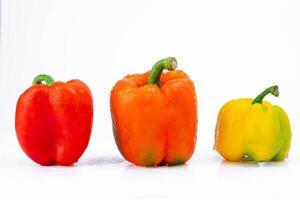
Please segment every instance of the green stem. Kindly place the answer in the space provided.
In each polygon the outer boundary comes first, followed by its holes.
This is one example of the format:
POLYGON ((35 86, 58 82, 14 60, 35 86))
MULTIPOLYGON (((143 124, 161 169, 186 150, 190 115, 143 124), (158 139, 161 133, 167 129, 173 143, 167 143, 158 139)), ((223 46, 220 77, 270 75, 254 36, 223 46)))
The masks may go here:
POLYGON ((175 58, 171 57, 167 57, 167 58, 162 59, 155 63, 154 66, 153 66, 148 79, 148 84, 158 84, 156 85, 160 86, 160 79, 161 73, 162 73, 164 69, 169 70, 175 70, 177 67, 177 62, 175 58))
POLYGON ((54 79, 50 76, 45 74, 41 74, 37 76, 36 76, 33 81, 32 84, 33 85, 42 84, 44 81, 47 86, 51 86, 54 82, 54 79))
POLYGON ((279 88, 276 84, 275 86, 272 86, 266 89, 260 94, 252 101, 252 104, 258 103, 262 103, 263 100, 266 95, 271 94, 277 97, 279 96, 279 88))

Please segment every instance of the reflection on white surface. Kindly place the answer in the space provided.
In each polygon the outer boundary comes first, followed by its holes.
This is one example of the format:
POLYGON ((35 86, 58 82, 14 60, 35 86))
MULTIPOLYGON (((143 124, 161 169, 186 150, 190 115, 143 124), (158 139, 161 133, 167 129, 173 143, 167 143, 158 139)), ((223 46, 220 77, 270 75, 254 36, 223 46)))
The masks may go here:
POLYGON ((84 199, 98 199, 100 198, 111 199, 193 199, 197 198, 216 199, 284 199, 293 199, 297 193, 297 184, 300 173, 299 171, 300 163, 293 160, 289 160, 285 162, 277 162, 258 164, 254 162, 231 162, 223 161, 216 153, 212 151, 208 154, 196 153, 190 162, 185 165, 172 167, 158 167, 146 168, 136 166, 127 162, 121 157, 117 151, 111 152, 111 146, 105 145, 95 148, 95 146, 89 147, 88 150, 75 166, 66 167, 58 166, 42 167, 30 161, 12 139, 6 139, 0 143, 0 155, 2 159, 0 161, 0 188, 4 189, 0 192, 0 197, 9 195, 12 198, 30 197, 32 199, 37 199, 43 196, 43 199, 55 199, 58 193, 61 198, 84 199), (10 155, 5 154, 9 146, 15 150, 10 150, 10 155), (18 186, 18 193, 14 190, 18 186))

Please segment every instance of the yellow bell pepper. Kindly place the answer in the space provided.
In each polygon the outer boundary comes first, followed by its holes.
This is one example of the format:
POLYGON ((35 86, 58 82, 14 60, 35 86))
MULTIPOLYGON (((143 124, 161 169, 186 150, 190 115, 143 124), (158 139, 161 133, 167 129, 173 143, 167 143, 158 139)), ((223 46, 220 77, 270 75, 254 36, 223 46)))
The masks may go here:
POLYGON ((271 94, 277 97, 279 96, 279 91, 278 86, 272 86, 265 90, 253 100, 250 98, 243 98, 229 101, 220 110, 218 117, 215 134, 215 148, 225 159, 230 161, 251 160, 259 162, 264 161, 280 161, 286 159, 289 153, 291 138, 291 130, 288 116, 282 108, 276 105, 272 105, 268 102, 262 100, 266 95, 271 94))

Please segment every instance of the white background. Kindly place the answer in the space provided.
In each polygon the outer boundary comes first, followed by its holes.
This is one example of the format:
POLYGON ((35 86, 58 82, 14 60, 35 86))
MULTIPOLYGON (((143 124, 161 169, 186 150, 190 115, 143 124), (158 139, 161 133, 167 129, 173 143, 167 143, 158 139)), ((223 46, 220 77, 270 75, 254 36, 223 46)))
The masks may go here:
POLYGON ((0 199, 147 199, 273 199, 299 199, 300 167, 300 138, 298 134, 300 127, 299 69, 300 65, 300 1, 256 0, 248 1, 240 0, 174 1, 153 0, 149 1, 135 0, 86 1, 64 0, 1 0, 1 51, 0 74, 0 199), (173 56, 177 58, 180 68, 190 75, 195 82, 198 98, 199 123, 197 147, 193 157, 185 166, 173 167, 147 168, 137 167, 123 160, 114 143, 111 126, 109 103, 110 90, 115 82, 130 73, 141 73, 150 69, 155 61, 167 56, 173 56), (67 81, 78 77, 89 85, 93 93, 95 114, 92 136, 86 152, 74 167, 40 167, 27 158, 17 143, 14 127, 14 115, 17 98, 30 85, 33 78, 40 73, 51 74, 55 80, 67 81), (257 164, 253 163, 225 163, 220 156, 212 150, 214 139, 214 128, 219 109, 228 100, 241 97, 254 97, 265 88, 274 84, 280 85, 281 96, 277 99, 268 95, 267 100, 283 107, 289 115, 293 132, 293 140, 289 159, 285 162, 257 164))

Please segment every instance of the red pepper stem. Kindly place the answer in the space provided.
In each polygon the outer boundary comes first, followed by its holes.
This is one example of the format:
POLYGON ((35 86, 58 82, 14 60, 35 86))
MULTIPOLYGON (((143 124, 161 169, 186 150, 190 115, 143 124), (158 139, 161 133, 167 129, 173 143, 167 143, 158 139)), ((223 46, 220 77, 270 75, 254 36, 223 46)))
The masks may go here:
POLYGON ((252 101, 252 104, 258 103, 262 103, 263 99, 266 95, 271 94, 277 97, 279 96, 279 87, 277 85, 273 85, 275 86, 272 86, 266 89, 260 94, 252 101))
POLYGON ((54 82, 54 79, 50 76, 45 74, 41 74, 37 76, 36 76, 33 81, 32 84, 32 85, 43 84, 43 81, 47 86, 51 86, 54 82))
POLYGON ((171 57, 167 57, 167 58, 162 59, 155 63, 150 73, 147 84, 155 84, 159 86, 160 86, 160 81, 161 73, 162 73, 164 69, 169 70, 175 70, 177 67, 177 61, 175 58, 171 57))

